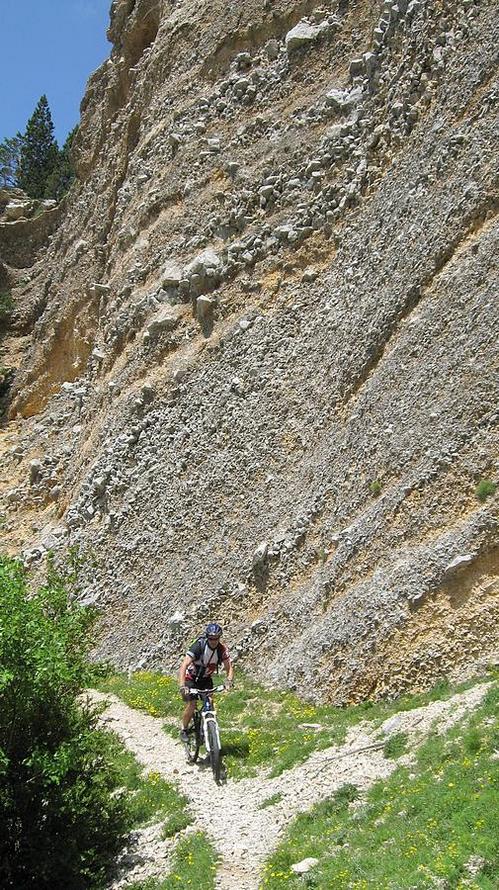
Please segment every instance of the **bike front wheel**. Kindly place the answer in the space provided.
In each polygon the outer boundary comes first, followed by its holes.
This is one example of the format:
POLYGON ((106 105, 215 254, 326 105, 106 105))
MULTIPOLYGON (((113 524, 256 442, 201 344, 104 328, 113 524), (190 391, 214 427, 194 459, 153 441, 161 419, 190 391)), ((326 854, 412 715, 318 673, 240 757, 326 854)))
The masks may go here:
POLYGON ((210 720, 207 725, 207 731, 209 746, 210 760, 213 773, 217 785, 220 784, 221 778, 221 756, 219 738, 216 725, 210 720))
POLYGON ((199 717, 196 714, 188 730, 188 739, 186 743, 187 758, 190 763, 195 763, 198 759, 201 742, 201 730, 199 717))

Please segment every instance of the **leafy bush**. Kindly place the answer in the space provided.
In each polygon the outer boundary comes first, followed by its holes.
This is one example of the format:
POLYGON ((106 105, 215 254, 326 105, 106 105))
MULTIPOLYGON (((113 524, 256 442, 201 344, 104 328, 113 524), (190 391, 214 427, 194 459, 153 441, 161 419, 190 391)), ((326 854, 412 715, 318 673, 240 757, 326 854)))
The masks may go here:
POLYGON ((80 890, 102 886, 108 864, 121 846, 129 823, 128 807, 123 797, 116 793, 120 774, 114 765, 108 733, 96 729, 97 711, 79 701, 79 696, 90 679, 91 669, 87 660, 95 614, 71 602, 68 591, 72 578, 62 578, 50 570, 46 585, 35 593, 29 592, 22 566, 9 558, 0 559, 0 887, 18 890, 35 887, 39 890, 80 890))

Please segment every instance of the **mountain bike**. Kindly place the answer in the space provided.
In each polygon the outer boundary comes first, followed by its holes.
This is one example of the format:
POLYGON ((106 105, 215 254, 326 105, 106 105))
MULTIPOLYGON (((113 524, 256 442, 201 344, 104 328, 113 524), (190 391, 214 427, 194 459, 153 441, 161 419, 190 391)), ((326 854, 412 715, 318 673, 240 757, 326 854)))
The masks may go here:
POLYGON ((185 743, 188 761, 193 764, 197 762, 201 745, 205 745, 216 783, 220 785, 222 774, 220 734, 214 704, 212 698, 213 693, 225 690, 225 685, 220 685, 210 690, 202 690, 194 688, 189 688, 189 693, 197 698, 196 708, 191 721, 187 729, 188 739, 185 743))

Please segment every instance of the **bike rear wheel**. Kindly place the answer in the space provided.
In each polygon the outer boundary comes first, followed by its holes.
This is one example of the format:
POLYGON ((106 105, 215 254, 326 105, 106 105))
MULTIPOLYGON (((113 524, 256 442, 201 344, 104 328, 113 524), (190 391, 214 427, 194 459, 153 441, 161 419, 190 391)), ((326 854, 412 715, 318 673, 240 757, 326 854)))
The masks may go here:
POLYGON ((188 728, 188 741, 185 743, 186 747, 188 762, 195 763, 198 759, 201 742, 201 730, 199 714, 196 712, 191 723, 188 728))
POLYGON ((210 753, 210 760, 213 773, 217 786, 221 781, 221 755, 218 734, 216 726, 213 721, 209 721, 207 725, 207 730, 210 753))

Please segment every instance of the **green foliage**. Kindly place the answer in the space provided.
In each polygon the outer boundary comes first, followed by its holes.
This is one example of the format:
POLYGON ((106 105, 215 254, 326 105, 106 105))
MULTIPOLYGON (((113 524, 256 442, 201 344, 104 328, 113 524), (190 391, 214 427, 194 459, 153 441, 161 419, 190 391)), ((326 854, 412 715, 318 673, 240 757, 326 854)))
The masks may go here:
POLYGON ((15 185, 21 188, 31 197, 36 199, 53 198, 60 200, 68 190, 74 178, 74 170, 71 158, 71 147, 77 130, 76 126, 68 135, 61 150, 53 135, 53 124, 50 110, 46 96, 42 96, 39 101, 32 116, 29 120, 24 134, 5 140, 0 145, 0 181, 7 185, 15 185))
POLYGON ((265 809, 274 805, 278 803, 282 798, 282 793, 278 792, 263 800, 259 806, 259 809, 265 809))
POLYGON ((0 292, 0 327, 4 325, 8 320, 13 308, 13 302, 10 290, 5 290, 0 292))
POLYGON ((372 495, 376 497, 380 495, 382 490, 382 485, 380 481, 379 480, 375 480, 370 483, 370 484, 369 488, 372 495))
MULTIPOLYGON (((6 367, 0 365, 0 399, 1 401, 6 395, 13 380, 14 374, 14 369, 6 367)), ((0 417, 1 417, 3 409, 0 400, 0 417)))
POLYGON ((206 836, 199 831, 180 840, 174 852, 171 874, 161 886, 161 890, 176 890, 180 887, 185 888, 196 888, 196 890, 213 890, 214 884, 214 876, 216 869, 216 855, 212 846, 206 836))
POLYGON ((389 759, 396 759, 404 753, 405 753, 407 744, 407 734, 402 732, 400 733, 395 733, 389 736, 384 745, 383 752, 384 756, 389 759))
POLYGON ((475 491, 475 495, 480 502, 484 502, 489 497, 494 494, 497 488, 497 483, 490 480, 482 479, 478 485, 475 491))
POLYGON ((212 846, 204 833, 196 832, 180 839, 174 851, 171 872, 165 879, 159 880, 151 879, 130 885, 128 890, 213 890, 216 867, 216 856, 212 846))
POLYGON ((135 827, 154 821, 165 819, 163 830, 164 837, 171 837, 191 824, 193 820, 188 808, 188 800, 171 784, 165 781, 158 772, 145 773, 132 755, 114 736, 110 742, 113 765, 120 778, 120 785, 128 791, 128 808, 131 824, 135 827))
POLYGON ((4 139, 0 144, 0 187, 8 188, 13 187, 17 184, 17 171, 22 143, 22 137, 19 133, 14 137, 9 137, 4 139))
POLYGON ((46 95, 42 95, 31 118, 28 122, 22 140, 17 169, 17 185, 33 198, 41 199, 52 196, 47 193, 47 184, 57 167, 59 150, 53 135, 54 127, 46 95))
POLYGON ((60 200, 68 191, 74 179, 74 170, 71 158, 71 152, 72 144, 78 128, 76 126, 68 135, 62 149, 58 152, 57 163, 52 173, 48 176, 46 186, 46 196, 60 200))
MULTIPOLYGON (((332 798, 321 802, 308 812, 299 815, 291 824, 285 840, 278 848, 265 868, 262 887, 303 887, 303 880, 292 872, 291 866, 302 859, 310 857, 320 858, 325 848, 340 847, 348 841, 343 824, 348 814, 349 804, 358 798, 357 788, 350 783, 340 787, 332 798)), ((315 869, 306 876, 310 886, 326 886, 315 884, 315 869)), ((328 887, 337 887, 334 883, 328 887)))
POLYGON ((126 802, 115 793, 120 777, 113 763, 112 745, 108 734, 97 729, 97 711, 79 702, 80 693, 93 677, 87 660, 95 614, 72 602, 68 590, 72 578, 59 576, 50 568, 46 584, 35 593, 29 591, 21 565, 7 558, 0 558, 0 816, 0 886, 6 890, 22 890, 36 886, 37 890, 84 890, 101 886, 108 864, 120 847, 130 819, 126 802))
POLYGON ((283 842, 267 864, 262 887, 266 890, 293 890, 304 886, 302 880, 291 871, 291 864, 309 856, 317 858, 319 863, 307 876, 308 886, 323 890, 410 890, 428 890, 437 886, 457 888, 471 887, 475 890, 496 890, 499 871, 499 836, 497 832, 497 813, 499 809, 499 763, 496 753, 499 747, 499 686, 496 682, 473 715, 455 726, 444 735, 433 734, 418 752, 416 765, 408 769, 398 767, 386 781, 377 782, 368 793, 363 806, 354 810, 334 799, 330 808, 326 801, 292 822, 283 842), (473 856, 479 864, 477 875, 472 879, 467 866, 473 856))
MULTIPOLYGON (((180 700, 177 680, 169 676, 149 672, 139 671, 131 675, 114 674, 98 679, 97 686, 102 692, 110 692, 117 695, 130 706, 146 712, 152 716, 161 716, 178 713, 180 700)), ((178 720, 177 722, 177 736, 178 734, 178 720)))
MULTIPOLYGON (((370 721, 381 723, 392 714, 418 707, 430 701, 447 698, 453 693, 447 681, 442 681, 426 694, 402 697, 388 702, 366 702, 347 708, 340 708, 329 705, 316 705, 300 700, 295 694, 267 689, 237 672, 235 688, 229 693, 217 696, 217 708, 221 730, 222 752, 229 776, 236 778, 255 775, 259 769, 266 768, 274 777, 307 758, 311 752, 342 742, 349 727, 369 717, 370 721)), ((112 692, 119 696, 129 705, 166 720, 165 730, 178 739, 178 722, 183 705, 179 696, 177 679, 168 676, 147 672, 138 672, 129 676, 112 675, 98 681, 99 689, 112 692)))

